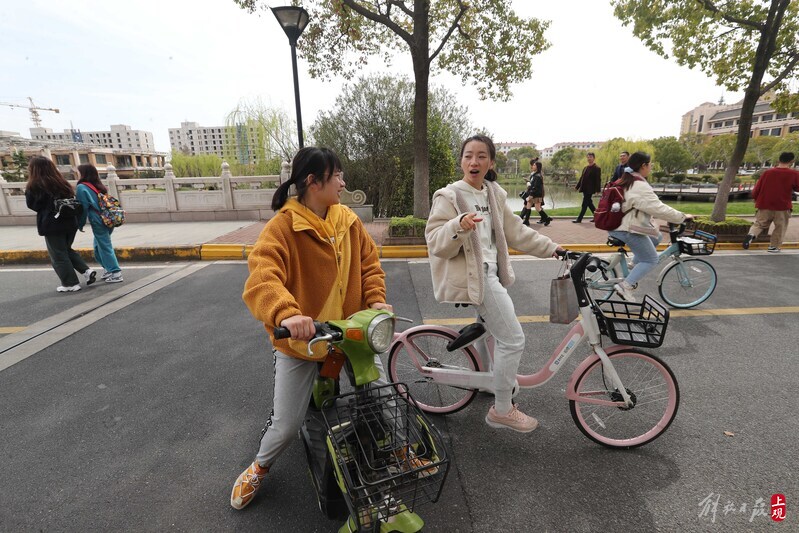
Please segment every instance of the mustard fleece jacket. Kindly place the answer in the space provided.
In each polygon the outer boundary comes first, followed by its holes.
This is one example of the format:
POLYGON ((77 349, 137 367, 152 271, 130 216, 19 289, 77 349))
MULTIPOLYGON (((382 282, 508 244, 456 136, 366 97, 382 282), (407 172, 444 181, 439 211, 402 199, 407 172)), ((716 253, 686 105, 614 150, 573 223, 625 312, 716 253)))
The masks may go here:
POLYGON ((324 221, 291 197, 285 205, 264 227, 248 259, 249 273, 242 297, 253 316, 263 323, 270 335, 273 346, 285 354, 301 359, 319 361, 327 357, 324 349, 314 353, 314 358, 307 355, 307 343, 271 337, 272 332, 284 319, 297 315, 309 316, 320 321, 342 319, 375 303, 385 303, 385 275, 380 265, 376 245, 358 217, 346 206, 332 205, 324 221))

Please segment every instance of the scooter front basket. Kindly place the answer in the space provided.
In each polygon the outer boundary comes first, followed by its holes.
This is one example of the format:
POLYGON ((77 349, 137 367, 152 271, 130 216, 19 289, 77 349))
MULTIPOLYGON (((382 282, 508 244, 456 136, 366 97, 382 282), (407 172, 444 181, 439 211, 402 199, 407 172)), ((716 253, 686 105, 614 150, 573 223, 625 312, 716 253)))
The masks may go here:
POLYGON ((327 445, 335 466, 337 480, 353 517, 359 528, 367 529, 393 516, 408 511, 413 512, 417 505, 438 501, 448 471, 449 459, 441 435, 410 398, 397 394, 393 383, 345 394, 325 402, 324 417, 327 428, 327 445))

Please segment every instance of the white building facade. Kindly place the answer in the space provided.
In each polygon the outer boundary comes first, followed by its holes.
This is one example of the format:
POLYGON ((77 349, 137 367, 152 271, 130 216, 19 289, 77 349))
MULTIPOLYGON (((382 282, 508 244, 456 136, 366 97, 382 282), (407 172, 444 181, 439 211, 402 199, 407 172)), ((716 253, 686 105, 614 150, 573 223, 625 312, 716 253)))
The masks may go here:
POLYGON ((130 150, 155 151, 152 132, 142 130, 134 130, 128 125, 110 125, 110 131, 95 131, 83 132, 77 129, 65 129, 63 133, 55 133, 49 128, 39 127, 30 129, 30 133, 33 140, 83 143, 115 149, 130 150))
MULTIPOLYGON (((705 102, 682 116, 680 134, 695 133, 714 136, 726 134, 737 134, 738 129, 742 103, 728 105, 705 102)), ((750 136, 783 136, 793 133, 799 132, 799 112, 789 113, 779 113, 773 109, 768 100, 761 100, 756 104, 753 114, 750 136)))
POLYGON ((196 122, 182 122, 180 128, 169 128, 169 137, 171 149, 191 155, 210 154, 225 158, 234 157, 241 163, 257 163, 269 155, 265 154, 263 134, 257 126, 240 124, 233 126, 201 126, 196 122))
POLYGON ((576 141, 572 142, 564 142, 558 143, 541 151, 541 157, 547 159, 551 158, 560 150, 569 147, 585 151, 598 150, 603 144, 603 142, 587 141, 576 141))

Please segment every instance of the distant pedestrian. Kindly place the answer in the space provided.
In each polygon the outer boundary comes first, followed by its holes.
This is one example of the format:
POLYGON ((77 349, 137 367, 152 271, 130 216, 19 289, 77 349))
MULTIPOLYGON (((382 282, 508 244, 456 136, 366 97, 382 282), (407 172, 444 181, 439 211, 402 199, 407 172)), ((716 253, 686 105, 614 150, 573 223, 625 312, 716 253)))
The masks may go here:
POLYGON ((62 284, 55 289, 59 292, 73 292, 81 290, 80 282, 76 274, 76 270, 82 274, 87 285, 94 283, 96 274, 72 247, 77 231, 80 206, 75 199, 75 194, 72 187, 49 158, 36 156, 29 161, 28 169, 29 175, 25 191, 26 206, 37 213, 37 228, 39 235, 44 236, 51 263, 62 284))
POLYGON ((751 195, 755 201, 756 213, 755 220, 743 242, 743 249, 749 249, 751 242, 764 231, 768 231, 773 222, 774 230, 771 234, 770 245, 766 251, 774 253, 779 252, 784 239, 792 209, 792 191, 799 191, 799 172, 791 168, 795 162, 795 154, 791 152, 782 152, 779 157, 779 162, 776 167, 766 170, 757 181, 751 195))
POLYGON ((581 206, 581 210, 576 220, 571 221, 574 223, 581 223, 587 209, 590 209, 593 215, 595 208, 592 199, 593 195, 601 191, 601 168, 595 164, 595 154, 588 151, 587 156, 588 165, 583 168, 581 176, 575 188, 583 194, 583 201, 581 206))
POLYGON ((624 173, 626 167, 629 160, 630 154, 626 151, 622 151, 619 156, 619 165, 617 165, 609 182, 613 182, 621 178, 624 173))
POLYGON ((539 216, 538 224, 543 224, 547 227, 553 219, 547 215, 543 208, 545 192, 543 178, 543 164, 536 158, 530 162, 531 173, 528 184, 528 193, 522 215, 523 223, 529 227, 529 218, 534 207, 539 216))
POLYGON ((95 260, 105 269, 101 277, 106 283, 117 283, 123 281, 121 270, 111 240, 113 229, 106 226, 102 220, 98 200, 98 193, 107 194, 108 190, 101 181, 96 168, 88 163, 78 167, 80 177, 77 187, 77 197, 83 206, 83 212, 78 222, 78 228, 82 231, 87 219, 91 225, 94 238, 93 245, 95 260))

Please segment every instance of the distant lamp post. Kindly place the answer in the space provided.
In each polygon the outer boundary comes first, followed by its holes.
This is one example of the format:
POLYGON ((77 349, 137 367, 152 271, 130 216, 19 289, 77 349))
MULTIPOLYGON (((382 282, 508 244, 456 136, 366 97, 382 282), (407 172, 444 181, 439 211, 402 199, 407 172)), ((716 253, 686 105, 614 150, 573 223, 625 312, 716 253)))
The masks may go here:
POLYGON ((301 7, 289 6, 275 7, 271 9, 288 38, 290 44, 292 61, 296 111, 298 133, 299 147, 303 148, 304 143, 303 138, 298 76, 296 52, 296 45, 298 40, 308 23, 309 19, 309 15, 307 11, 301 7))

